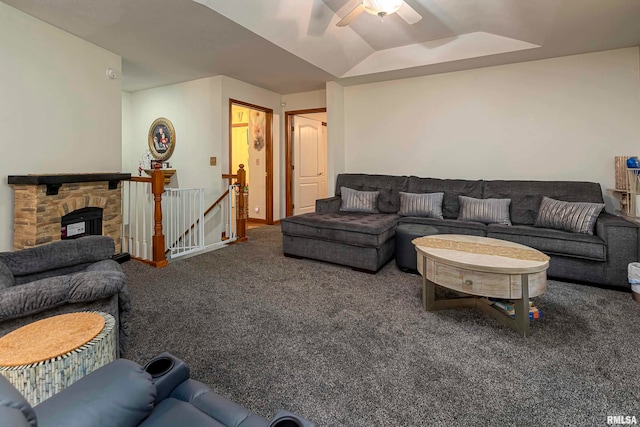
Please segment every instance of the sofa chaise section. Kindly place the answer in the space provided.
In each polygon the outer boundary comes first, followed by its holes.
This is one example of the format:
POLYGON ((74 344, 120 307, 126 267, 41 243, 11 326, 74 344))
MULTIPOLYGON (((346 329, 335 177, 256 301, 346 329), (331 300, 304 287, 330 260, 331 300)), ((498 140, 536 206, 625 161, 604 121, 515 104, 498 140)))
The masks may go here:
POLYGON ((375 272, 393 257, 395 246, 394 241, 395 229, 399 216, 386 214, 377 214, 329 212, 330 213, 313 213, 293 217, 288 221, 282 223, 284 252, 287 256, 302 257, 343 264, 358 269, 375 272))
POLYGON ((403 176, 352 174, 341 174, 337 178, 336 196, 316 201, 316 212, 286 218, 281 221, 283 237, 283 251, 286 256, 307 258, 339 264, 369 272, 376 272, 393 258, 395 249, 395 229, 399 219, 397 213, 399 209, 399 192, 407 190, 408 178, 403 176), (377 202, 378 213, 341 212, 341 186, 360 191, 379 191, 377 202))

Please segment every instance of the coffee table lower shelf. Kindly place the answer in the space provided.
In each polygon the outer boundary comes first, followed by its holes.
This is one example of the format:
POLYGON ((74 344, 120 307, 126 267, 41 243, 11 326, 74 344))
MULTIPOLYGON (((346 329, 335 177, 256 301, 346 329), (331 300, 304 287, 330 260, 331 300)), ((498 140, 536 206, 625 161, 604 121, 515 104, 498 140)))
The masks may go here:
POLYGON ((528 275, 522 274, 522 298, 514 300, 515 317, 510 316, 500 309, 488 303, 484 297, 469 295, 457 292, 465 296, 436 299, 436 286, 441 288, 446 289, 423 277, 423 306, 426 311, 434 311, 446 309, 461 308, 476 308, 496 319, 503 325, 512 329, 525 337, 530 335, 529 303, 528 280, 528 275))

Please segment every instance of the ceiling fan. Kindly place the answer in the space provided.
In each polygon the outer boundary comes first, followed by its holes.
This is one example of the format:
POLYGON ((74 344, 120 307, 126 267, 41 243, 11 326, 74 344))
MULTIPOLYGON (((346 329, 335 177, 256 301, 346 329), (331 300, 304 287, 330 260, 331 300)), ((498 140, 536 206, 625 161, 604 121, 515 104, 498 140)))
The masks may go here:
POLYGON ((381 19, 390 14, 396 13, 410 25, 414 24, 421 20, 422 16, 417 12, 403 0, 361 0, 360 3, 336 24, 339 27, 343 27, 348 25, 364 11, 370 14, 380 16, 381 19))

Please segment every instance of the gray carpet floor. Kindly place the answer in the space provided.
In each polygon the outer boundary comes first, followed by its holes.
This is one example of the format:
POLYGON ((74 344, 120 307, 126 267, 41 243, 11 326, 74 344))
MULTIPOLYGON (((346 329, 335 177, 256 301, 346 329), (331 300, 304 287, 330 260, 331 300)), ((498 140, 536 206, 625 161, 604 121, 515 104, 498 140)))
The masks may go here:
POLYGON ((249 230, 249 241, 169 264, 165 269, 155 269, 133 261, 124 264, 133 305, 131 345, 125 356, 142 364, 162 351, 169 351, 191 365, 192 377, 209 385, 215 391, 270 419, 279 408, 296 412, 322 426, 364 426, 495 425, 532 426, 571 425, 581 426, 606 425, 607 415, 634 415, 640 418, 639 358, 640 340, 640 305, 634 302, 629 293, 550 280, 547 293, 535 300, 544 317, 532 324, 532 336, 525 339, 474 308, 426 312, 421 307, 421 277, 401 272, 392 260, 376 276, 316 261, 285 258, 282 254, 282 238, 279 226, 267 226, 249 230))

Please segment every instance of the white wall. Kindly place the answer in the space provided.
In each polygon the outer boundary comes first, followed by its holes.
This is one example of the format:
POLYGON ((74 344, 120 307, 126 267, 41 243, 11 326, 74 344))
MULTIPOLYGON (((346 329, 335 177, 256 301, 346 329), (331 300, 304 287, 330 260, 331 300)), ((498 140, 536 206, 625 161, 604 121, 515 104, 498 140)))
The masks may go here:
POLYGON ((2 178, 0 185, 0 251, 11 250, 13 245, 13 191, 7 183, 7 176, 46 173, 115 172, 121 171, 121 81, 106 78, 106 68, 112 68, 121 76, 121 58, 116 55, 25 14, 0 2, 0 108, 0 128, 2 132, 0 167, 2 178))
POLYGON ((122 100, 122 147, 121 151, 122 159, 122 165, 123 171, 130 173, 133 175, 137 175, 137 171, 135 169, 131 169, 131 165, 136 164, 139 159, 139 153, 134 153, 133 150, 134 145, 132 138, 133 133, 132 126, 132 108, 131 93, 127 92, 121 92, 122 100))
MULTIPOLYGON (((341 173, 347 172, 345 159, 346 151, 346 135, 345 137, 346 124, 351 118, 346 116, 345 101, 345 88, 335 82, 327 82, 326 86, 327 100, 327 165, 328 175, 327 190, 329 195, 335 195, 335 184, 337 175, 341 173)), ((387 107, 381 107, 383 110, 387 107)), ((379 105, 384 106, 384 104, 379 105)))
POLYGON ((171 121, 175 130, 173 155, 167 160, 176 171, 169 186, 183 188, 200 186, 210 188, 216 183, 220 184, 222 171, 220 166, 209 166, 209 156, 220 156, 219 137, 211 121, 214 121, 210 95, 212 79, 201 79, 183 83, 131 93, 131 137, 130 162, 127 166, 132 173, 136 170, 144 152, 149 148, 148 141, 149 129, 153 121, 160 117, 165 117, 171 121))
MULTIPOLYGON (((183 188, 200 187, 205 188, 205 205, 208 206, 219 197, 226 188, 227 180, 222 180, 222 174, 229 173, 229 99, 234 99, 274 110, 274 218, 279 219, 280 182, 279 177, 280 136, 278 124, 280 119, 280 95, 224 76, 218 76, 131 93, 131 136, 123 139, 132 141, 129 147, 123 147, 123 151, 130 151, 129 163, 125 166, 128 172, 135 173, 142 154, 148 147, 148 132, 151 124, 157 117, 166 117, 173 123, 176 135, 174 151, 169 161, 176 172, 171 181, 171 186, 183 188), (209 157, 217 157, 217 166, 210 166, 209 157)), ((219 239, 221 228, 220 217, 207 221, 208 243, 212 243, 211 239, 219 239)))
POLYGON ((283 112, 319 108, 326 108, 327 104, 326 97, 326 90, 313 91, 283 95, 281 100, 287 104, 283 108, 283 112))
MULTIPOLYGON (((168 186, 176 188, 205 188, 205 208, 215 201, 223 192, 222 174, 227 172, 222 168, 220 160, 221 152, 220 125, 219 119, 220 77, 203 79, 131 93, 130 123, 131 135, 123 139, 131 141, 129 147, 123 147, 123 151, 130 151, 129 162, 126 166, 127 170, 136 175, 138 166, 144 152, 149 148, 148 141, 149 129, 154 120, 160 117, 168 118, 174 126, 174 151, 168 161, 176 171, 168 186), (218 157, 217 166, 210 166, 209 157, 218 157)), ((206 222, 206 243, 213 243, 219 241, 223 225, 222 215, 216 214, 206 222)))
MULTIPOLYGON (((640 89, 639 48, 630 48, 379 83, 346 87, 344 91, 345 167, 348 172, 418 175, 424 177, 482 179, 582 180, 602 183, 609 211, 615 204, 605 189, 614 187, 614 156, 640 154, 640 89)), ((333 127, 329 126, 330 141, 333 127)))

